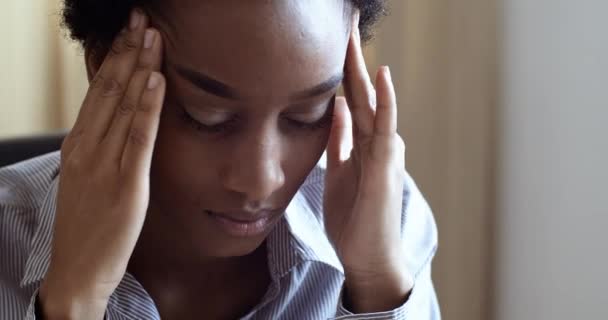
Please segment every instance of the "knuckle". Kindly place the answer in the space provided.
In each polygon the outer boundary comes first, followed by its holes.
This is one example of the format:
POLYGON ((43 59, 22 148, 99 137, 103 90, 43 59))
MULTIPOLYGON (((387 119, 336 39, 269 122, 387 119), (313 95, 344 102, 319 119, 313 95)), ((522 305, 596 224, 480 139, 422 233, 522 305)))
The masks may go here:
POLYGON ((102 94, 102 95, 107 97, 112 96, 122 95, 124 92, 124 85, 123 85, 118 81, 114 79, 106 79, 103 81, 102 94))
POLYGON ((100 73, 99 73, 91 80, 90 87, 92 89, 98 89, 102 87, 104 82, 104 76, 100 73))
POLYGON ((108 51, 108 56, 111 57, 119 55, 122 52, 121 41, 120 39, 124 36, 120 35, 119 38, 112 42, 112 43, 108 51))
POLYGON ((124 116, 126 116, 132 114, 136 109, 135 104, 131 101, 129 99, 125 99, 120 105, 118 109, 118 114, 124 116))
POLYGON ((151 68, 150 63, 144 60, 140 59, 139 58, 135 68, 135 72, 139 73, 146 74, 151 72, 151 68))
POLYGON ((147 145, 149 139, 145 133, 144 130, 142 130, 138 128, 132 128, 129 135, 129 143, 133 144, 137 146, 143 146, 147 145))
POLYGON ((150 113, 153 109, 149 102, 143 101, 142 100, 142 104, 141 102, 138 107, 138 111, 144 113, 150 113))
POLYGON ((112 43, 109 49, 108 54, 110 56, 115 56, 131 51, 135 50, 139 47, 137 42, 132 34, 131 35, 128 31, 122 30, 116 38, 112 43))
POLYGON ((122 45, 124 52, 127 52, 137 50, 139 46, 137 41, 136 41, 132 35, 127 35, 122 38, 122 45))
POLYGON ((146 71, 147 67, 142 61, 138 61, 138 62, 135 67, 135 74, 137 75, 142 72, 146 71))

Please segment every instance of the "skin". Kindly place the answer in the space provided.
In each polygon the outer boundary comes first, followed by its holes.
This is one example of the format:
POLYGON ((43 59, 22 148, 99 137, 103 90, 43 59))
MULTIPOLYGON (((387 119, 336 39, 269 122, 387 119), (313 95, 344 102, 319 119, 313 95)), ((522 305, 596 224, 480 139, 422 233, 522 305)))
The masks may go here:
POLYGON ((47 318, 61 317, 94 319, 102 317, 109 298, 127 269, 140 281, 153 298, 163 318, 195 318, 203 313, 212 318, 234 318, 246 314, 262 297, 270 283, 264 241, 271 229, 255 237, 233 237, 222 230, 206 211, 255 216, 259 210, 269 209, 275 223, 327 147, 328 161, 324 207, 328 235, 346 271, 347 307, 358 313, 390 310, 406 302, 413 283, 403 266, 404 253, 399 246, 404 143, 396 133, 396 100, 387 68, 378 73, 375 91, 362 61, 357 19, 341 0, 291 1, 204 1, 184 0, 161 2, 161 7, 147 9, 149 16, 135 14, 133 29, 122 32, 107 55, 87 49, 87 68, 92 83, 76 123, 62 148, 62 169, 51 266, 39 293, 47 318), (233 120, 226 130, 212 132, 183 119, 184 111, 199 122, 211 124, 233 120), (346 99, 333 97, 344 74, 346 99), (219 86, 200 85, 201 74, 225 85, 219 86), (144 48, 146 26, 154 38, 151 48, 144 48), (294 125, 294 121, 310 123, 330 119, 311 128, 294 125), (145 90, 147 80, 156 79, 156 87, 145 90), (310 90, 325 82, 324 90, 310 90))

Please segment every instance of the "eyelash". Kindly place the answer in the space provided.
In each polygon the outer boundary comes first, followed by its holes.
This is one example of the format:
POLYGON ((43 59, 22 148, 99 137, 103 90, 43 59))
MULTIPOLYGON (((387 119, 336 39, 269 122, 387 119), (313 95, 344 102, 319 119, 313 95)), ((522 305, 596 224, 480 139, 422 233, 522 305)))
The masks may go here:
POLYGON ((228 120, 216 125, 211 126, 205 125, 201 123, 195 119, 183 108, 181 108, 181 117, 187 124, 193 128, 198 131, 210 133, 221 133, 233 129, 235 125, 238 120, 238 116, 233 116, 228 120))
POLYGON ((299 129, 309 130, 312 131, 321 129, 325 128, 331 124, 332 120, 333 113, 332 110, 328 109, 324 115, 318 120, 312 123, 306 123, 290 119, 286 120, 292 125, 299 129))
MULTIPOLYGON (((213 134, 226 132, 234 129, 236 124, 239 120, 239 116, 234 116, 227 120, 217 125, 209 126, 201 123, 195 119, 182 107, 181 110, 181 119, 187 124, 198 131, 213 134)), ((290 119, 286 119, 291 125, 298 129, 313 131, 325 128, 331 124, 333 115, 333 103, 319 121, 311 123, 306 123, 290 119)))

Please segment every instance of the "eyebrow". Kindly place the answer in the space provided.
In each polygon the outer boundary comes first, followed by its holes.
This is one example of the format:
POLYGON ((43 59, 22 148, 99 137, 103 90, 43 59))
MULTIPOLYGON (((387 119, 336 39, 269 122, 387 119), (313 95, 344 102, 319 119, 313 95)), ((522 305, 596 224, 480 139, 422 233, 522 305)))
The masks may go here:
MULTIPOLYGON (((236 90, 228 85, 197 71, 174 64, 170 64, 177 73, 184 78, 200 89, 217 96, 228 99, 237 100, 241 97, 236 90)), ((290 99, 297 100, 315 97, 319 96, 328 92, 340 85, 344 78, 344 73, 342 72, 331 77, 327 80, 311 88, 294 93, 290 95, 290 99)))

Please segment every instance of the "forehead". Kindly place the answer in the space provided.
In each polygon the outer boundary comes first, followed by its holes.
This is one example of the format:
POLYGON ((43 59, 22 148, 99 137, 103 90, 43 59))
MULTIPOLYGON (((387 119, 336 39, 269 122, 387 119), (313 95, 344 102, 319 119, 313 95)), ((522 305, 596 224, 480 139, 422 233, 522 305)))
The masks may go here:
POLYGON ((165 59, 172 64, 177 64, 203 73, 250 95, 269 95, 274 87, 288 92, 291 88, 295 91, 315 85, 342 71, 348 38, 349 18, 343 0, 208 0, 168 0, 161 3, 153 20, 160 27, 165 43, 165 59))

